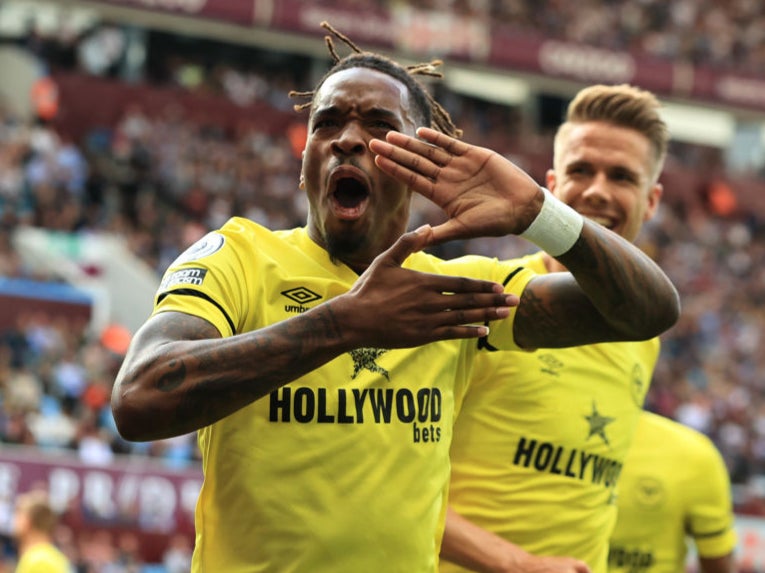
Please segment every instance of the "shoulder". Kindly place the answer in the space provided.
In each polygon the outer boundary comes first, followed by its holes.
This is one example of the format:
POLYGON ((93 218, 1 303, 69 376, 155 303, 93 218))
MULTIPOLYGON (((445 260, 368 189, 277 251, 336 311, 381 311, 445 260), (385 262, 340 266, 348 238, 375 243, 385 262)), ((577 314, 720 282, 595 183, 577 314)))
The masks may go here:
POLYGON ((240 253, 244 252, 249 259, 259 252, 266 252, 270 249, 280 249, 287 243, 295 243, 303 230, 299 228, 286 231, 273 231, 254 222, 240 217, 234 217, 218 229, 209 232, 190 246, 169 265, 169 269, 180 267, 188 263, 197 262, 205 258, 206 262, 235 259, 240 257, 240 253))
POLYGON ((694 455, 700 457, 719 456, 719 452, 711 439, 701 432, 683 424, 665 417, 649 412, 644 412, 641 416, 637 435, 646 438, 655 443, 661 443, 665 446, 670 446, 685 453, 685 455, 694 455))
POLYGON ((443 260, 434 257, 436 272, 443 274, 464 276, 486 280, 491 280, 505 284, 519 276, 529 277, 537 273, 526 263, 525 259, 516 259, 501 261, 499 259, 477 255, 466 255, 455 259, 443 260))

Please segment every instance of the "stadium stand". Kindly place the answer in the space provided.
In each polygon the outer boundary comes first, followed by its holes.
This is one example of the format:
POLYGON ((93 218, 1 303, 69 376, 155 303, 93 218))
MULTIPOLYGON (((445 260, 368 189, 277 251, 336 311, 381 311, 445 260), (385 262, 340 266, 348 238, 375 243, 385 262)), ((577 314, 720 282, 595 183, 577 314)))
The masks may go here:
MULTIPOLYGON (((57 468, 56 491, 65 520, 57 539, 81 572, 186 572, 193 539, 192 505, 200 474, 194 435, 147 444, 127 443, 117 435, 108 405, 109 392, 130 332, 106 319, 95 328, 86 292, 64 294, 66 273, 32 264, 14 240, 24 228, 43 229, 76 250, 76 237, 103 234, 120 237, 135 258, 156 275, 190 244, 236 212, 273 228, 286 228, 304 222, 305 205, 296 183, 305 118, 293 112, 286 92, 307 87, 324 61, 305 56, 142 27, 140 44, 148 51, 138 80, 126 62, 133 25, 99 18, 75 33, 65 27, 46 31, 27 23, 22 35, 1 37, 0 48, 21 49, 40 65, 57 91, 57 107, 42 114, 21 115, 8 101, 0 101, 0 354, 2 484, 39 480, 57 468), (169 493, 173 506, 155 504, 169 493)), ((663 351, 647 401, 649 408, 710 435, 722 453, 731 472, 736 510, 748 532, 739 557, 742 571, 765 566, 765 356, 760 350, 765 342, 765 159, 734 165, 724 148, 675 141, 662 180, 666 188, 664 205, 638 242, 666 270, 682 294, 683 314, 679 324, 662 337, 663 351)), ((484 22, 525 38, 564 41, 646 58, 689 64, 747 77, 765 72, 765 7, 757 2, 590 0, 574 3, 551 0, 434 0, 416 3, 419 11, 449 12, 462 22, 484 22)), ((502 151, 541 181, 551 158, 552 130, 566 97, 558 94, 534 112, 439 88, 439 96, 469 140, 502 151)), ((474 251, 508 258, 528 251, 528 244, 481 239, 442 247, 443 257, 474 251)), ((313 3, 315 14, 369 9, 376 14, 408 8, 406 3, 321 1, 313 3)), ((14 491, 0 487, 1 572, 11 570, 14 557, 7 516, 14 491)), ((411 225, 438 221, 439 214, 420 203, 411 225)), ((97 280, 104 269, 80 258, 78 271, 97 280)), ((765 111, 755 101, 745 112, 761 121, 765 111)), ((237 14, 210 12, 211 20, 237 19, 237 14)), ((299 22, 284 33, 301 32, 299 22)))

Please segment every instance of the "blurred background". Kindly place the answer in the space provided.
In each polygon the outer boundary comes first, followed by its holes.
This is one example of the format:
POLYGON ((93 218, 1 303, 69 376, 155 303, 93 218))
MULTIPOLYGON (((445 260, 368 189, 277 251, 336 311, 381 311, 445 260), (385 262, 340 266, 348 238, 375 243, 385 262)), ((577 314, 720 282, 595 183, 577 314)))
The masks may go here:
MULTIPOLYGON (((45 487, 63 520, 56 539, 82 572, 187 573, 193 541, 193 508, 202 478, 194 435, 150 443, 127 443, 117 435, 108 403, 114 376, 132 334, 148 316, 161 272, 186 247, 233 215, 242 215, 274 229, 303 225, 307 208, 297 184, 307 116, 293 111, 289 90, 309 90, 330 65, 319 22, 327 20, 363 48, 389 54, 407 63, 443 58, 445 79, 429 86, 471 142, 496 149, 541 181, 552 159, 552 137, 574 92, 590 83, 630 83, 653 91, 661 98, 673 138, 662 180, 666 191, 660 213, 643 231, 638 244, 664 267, 682 294, 683 312, 679 323, 663 336, 662 353, 646 407, 704 432, 715 441, 730 468, 740 541, 737 556, 740 571, 765 571, 765 187, 765 4, 754 0, 418 0, 126 0, 58 1, 0 0, 0 572, 13 570, 15 551, 9 521, 17 493, 45 487)), ((447 257, 473 252, 507 258, 531 251, 524 241, 484 239, 444 245, 437 254, 447 257)), ((411 227, 441 219, 427 203, 418 200, 411 227)))

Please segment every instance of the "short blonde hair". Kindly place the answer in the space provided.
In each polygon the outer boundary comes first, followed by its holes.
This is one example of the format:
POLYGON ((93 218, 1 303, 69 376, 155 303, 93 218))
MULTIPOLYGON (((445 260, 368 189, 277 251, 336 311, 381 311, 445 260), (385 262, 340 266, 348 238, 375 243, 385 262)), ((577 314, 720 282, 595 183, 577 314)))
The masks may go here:
POLYGON ((53 531, 58 522, 59 516, 53 509, 48 500, 48 496, 45 491, 37 490, 33 490, 20 495, 17 499, 16 511, 26 516, 32 529, 50 535, 53 531))
POLYGON ((655 95, 650 92, 627 84, 613 85, 602 85, 598 84, 582 89, 569 104, 565 121, 557 130, 554 147, 555 151, 554 163, 560 155, 562 147, 574 125, 589 122, 603 122, 634 130, 644 135, 650 142, 653 152, 653 181, 658 180, 666 157, 669 140, 669 133, 666 125, 659 112, 661 105, 655 95))

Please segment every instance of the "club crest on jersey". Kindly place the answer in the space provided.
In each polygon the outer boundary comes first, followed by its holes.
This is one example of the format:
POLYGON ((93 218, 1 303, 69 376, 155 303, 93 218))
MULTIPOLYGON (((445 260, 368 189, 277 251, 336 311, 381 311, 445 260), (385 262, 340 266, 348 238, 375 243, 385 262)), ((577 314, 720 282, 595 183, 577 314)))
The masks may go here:
POLYGON ((541 365, 541 372, 557 377, 560 377, 560 371, 563 367, 565 365, 552 354, 548 353, 540 353, 537 357, 541 365))
POLYGON ((225 237, 219 233, 215 232, 210 232, 188 248, 180 255, 176 259, 170 266, 177 266, 192 261, 198 260, 208 256, 216 252, 221 249, 225 242, 225 237))
POLYGON ((635 498, 640 505, 647 508, 655 508, 663 504, 665 496, 665 491, 662 482, 655 478, 644 476, 639 479, 635 489, 635 498))
POLYGON ((641 408, 643 407, 647 386, 641 365, 637 363, 633 365, 631 376, 631 381, 630 388, 632 397, 635 404, 641 408))

